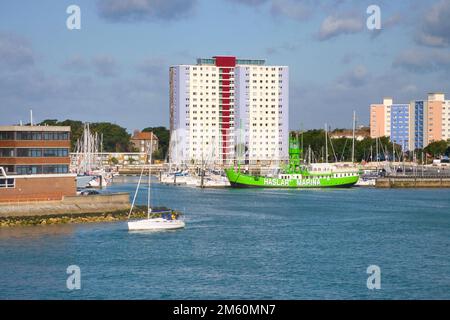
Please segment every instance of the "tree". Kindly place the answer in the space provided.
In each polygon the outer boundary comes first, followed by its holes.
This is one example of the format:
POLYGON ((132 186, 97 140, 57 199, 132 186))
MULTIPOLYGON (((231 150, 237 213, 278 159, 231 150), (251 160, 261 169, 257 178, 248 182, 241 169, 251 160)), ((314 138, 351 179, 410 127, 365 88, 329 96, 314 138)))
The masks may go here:
MULTIPOLYGON (((299 139, 303 140, 304 158, 307 153, 308 145, 314 154, 317 161, 321 161, 324 157, 325 147, 325 131, 315 129, 299 133, 299 139)), ((352 147, 352 139, 348 138, 335 138, 328 140, 328 147, 329 161, 351 161, 352 147)), ((355 142, 355 161, 370 160, 371 150, 372 148, 372 158, 375 162, 377 158, 376 151, 377 140, 367 137, 362 140, 355 142)), ((378 152, 379 150, 378 159, 383 160, 387 157, 392 158, 392 151, 394 146, 396 159, 401 155, 402 155, 401 146, 397 144, 393 145, 388 137, 382 137, 378 139, 378 152)), ((348 130, 342 129, 338 129, 333 132, 342 132, 348 130)))
POLYGON ((449 157, 450 157, 450 139, 447 140, 448 147, 445 153, 446 156, 449 157))
MULTIPOLYGON (((126 129, 118 125, 107 122, 101 122, 97 123, 91 123, 89 128, 93 131, 103 135, 103 151, 108 152, 128 152, 132 149, 130 141, 131 135, 127 133, 126 129)), ((84 128, 84 123, 81 121, 70 120, 68 119, 60 122, 54 119, 48 119, 41 122, 39 125, 60 126, 71 126, 71 150, 75 150, 77 140, 82 136, 84 128)))
POLYGON ((435 158, 439 157, 445 154, 446 154, 447 151, 449 147, 448 142, 444 140, 440 140, 442 141, 436 141, 431 143, 426 147, 424 149, 425 152, 432 155, 435 158))
POLYGON ((112 124, 108 122, 103 122, 99 123, 92 123, 90 126, 93 132, 97 132, 99 134, 103 134, 103 148, 105 152, 129 152, 132 148, 130 141, 131 136, 126 130, 126 129, 116 124, 112 124))
POLYGON ((110 159, 110 164, 117 165, 119 162, 117 158, 113 157, 110 159))
POLYGON ((163 160, 167 154, 169 148, 170 138, 170 131, 166 128, 162 126, 158 127, 148 127, 142 130, 144 132, 153 132, 158 138, 159 143, 159 147, 158 151, 154 153, 154 159, 161 160, 163 160))
POLYGON ((56 126, 58 122, 58 120, 56 119, 47 119, 38 124, 40 125, 43 126, 49 125, 47 126, 56 126))
POLYGON ((162 154, 162 150, 160 147, 159 149, 153 152, 152 155, 152 159, 155 160, 160 160, 164 159, 164 155, 162 154))
POLYGON ((82 136, 83 130, 83 122, 79 121, 71 120, 67 120, 60 122, 58 120, 54 119, 49 119, 42 121, 39 125, 60 126, 70 126, 71 128, 71 150, 74 150, 76 145, 77 140, 82 136))

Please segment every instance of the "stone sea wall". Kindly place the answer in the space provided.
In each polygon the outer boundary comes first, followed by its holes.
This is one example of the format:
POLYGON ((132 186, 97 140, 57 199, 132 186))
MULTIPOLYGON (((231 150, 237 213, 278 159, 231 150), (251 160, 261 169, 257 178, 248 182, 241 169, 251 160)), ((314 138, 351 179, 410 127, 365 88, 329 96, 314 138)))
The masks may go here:
MULTIPOLYGON (((113 212, 101 212, 79 213, 70 213, 45 215, 35 215, 0 217, 0 227, 21 226, 44 225, 71 223, 84 223, 107 222, 128 220, 128 210, 118 210, 113 212)), ((132 218, 134 219, 147 217, 147 207, 143 206, 138 206, 133 209, 132 218)), ((153 208, 153 210, 169 210, 166 208, 153 208)), ((156 213, 151 215, 151 217, 158 217, 162 215, 156 213)), ((181 214, 178 212, 174 212, 177 217, 181 214)))
POLYGON ((450 188, 450 178, 441 178, 437 177, 433 178, 432 177, 428 178, 416 177, 387 177, 385 178, 380 178, 376 180, 376 187, 379 188, 450 188))
POLYGON ((122 210, 127 210, 130 208, 129 193, 113 193, 111 194, 107 194, 83 196, 76 196, 64 197, 63 200, 48 201, 18 202, 10 202, 8 203, 0 202, 0 218, 5 217, 41 216, 57 215, 64 214, 108 213, 122 210))

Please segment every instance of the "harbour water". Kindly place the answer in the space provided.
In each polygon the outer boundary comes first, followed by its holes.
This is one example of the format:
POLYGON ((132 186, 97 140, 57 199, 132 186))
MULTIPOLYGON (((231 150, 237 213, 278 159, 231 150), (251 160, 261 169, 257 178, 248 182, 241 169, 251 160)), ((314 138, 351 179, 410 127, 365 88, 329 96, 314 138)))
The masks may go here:
MULTIPOLYGON (((448 189, 369 189, 363 188, 316 190, 228 189, 199 189, 161 185, 155 182, 152 189, 154 205, 167 205, 185 212, 187 226, 184 230, 152 233, 129 233, 124 222, 0 228, 0 299, 313 299, 450 299, 450 194, 448 189), (77 264, 81 270, 81 290, 71 290, 66 288, 66 267, 77 264), (381 290, 368 290, 366 269, 371 264, 381 268, 381 290)), ((108 190, 133 192, 137 178, 127 178, 124 182, 111 185, 108 190)), ((138 203, 145 204, 146 189, 142 188, 138 198, 138 203)))

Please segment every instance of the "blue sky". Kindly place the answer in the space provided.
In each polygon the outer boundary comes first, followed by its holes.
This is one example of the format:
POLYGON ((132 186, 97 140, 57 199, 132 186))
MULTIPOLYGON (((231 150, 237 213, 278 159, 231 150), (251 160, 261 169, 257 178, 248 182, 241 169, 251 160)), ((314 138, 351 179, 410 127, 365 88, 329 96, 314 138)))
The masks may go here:
POLYGON ((429 91, 450 92, 450 0, 421 1, 405 0, 400 1, 298 0, 44 0, 37 1, 6 0, 0 3, 0 124, 10 124, 27 119, 31 107, 36 119, 77 119, 85 121, 110 121, 126 127, 130 132, 134 129, 169 124, 168 91, 168 69, 170 65, 194 63, 196 58, 218 55, 233 55, 243 58, 263 58, 270 64, 288 65, 290 69, 290 128, 322 128, 325 122, 334 127, 351 127, 352 111, 356 109, 359 123, 368 124, 368 104, 381 101, 384 96, 393 96, 395 103, 424 98, 429 91), (381 7, 382 31, 371 31, 366 28, 367 8, 371 3, 381 7), (81 30, 67 30, 66 25, 66 7, 76 3, 81 9, 81 30))

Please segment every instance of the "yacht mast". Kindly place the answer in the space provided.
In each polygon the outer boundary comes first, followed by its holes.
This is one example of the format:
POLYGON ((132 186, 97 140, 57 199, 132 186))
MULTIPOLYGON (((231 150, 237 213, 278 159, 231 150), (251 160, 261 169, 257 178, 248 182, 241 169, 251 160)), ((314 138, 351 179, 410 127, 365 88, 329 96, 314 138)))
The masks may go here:
POLYGON ((356 118, 356 114, 354 110, 353 113, 353 126, 352 143, 352 165, 355 161, 355 136, 356 118))
POLYGON ((151 172, 152 156, 153 136, 153 132, 151 132, 150 146, 148 147, 149 159, 149 163, 148 182, 148 203, 147 218, 150 219, 151 208, 150 204, 150 200, 151 180, 151 172))
POLYGON ((378 168, 379 154, 379 150, 378 143, 379 137, 377 137, 376 140, 376 165, 377 171, 378 173, 378 168))
POLYGON ((392 163, 394 167, 395 157, 395 144, 392 140, 392 163))
POLYGON ((327 124, 325 124, 325 163, 328 163, 328 131, 327 124))
POLYGON ((308 164, 311 164, 311 147, 312 146, 308 145, 308 164))

